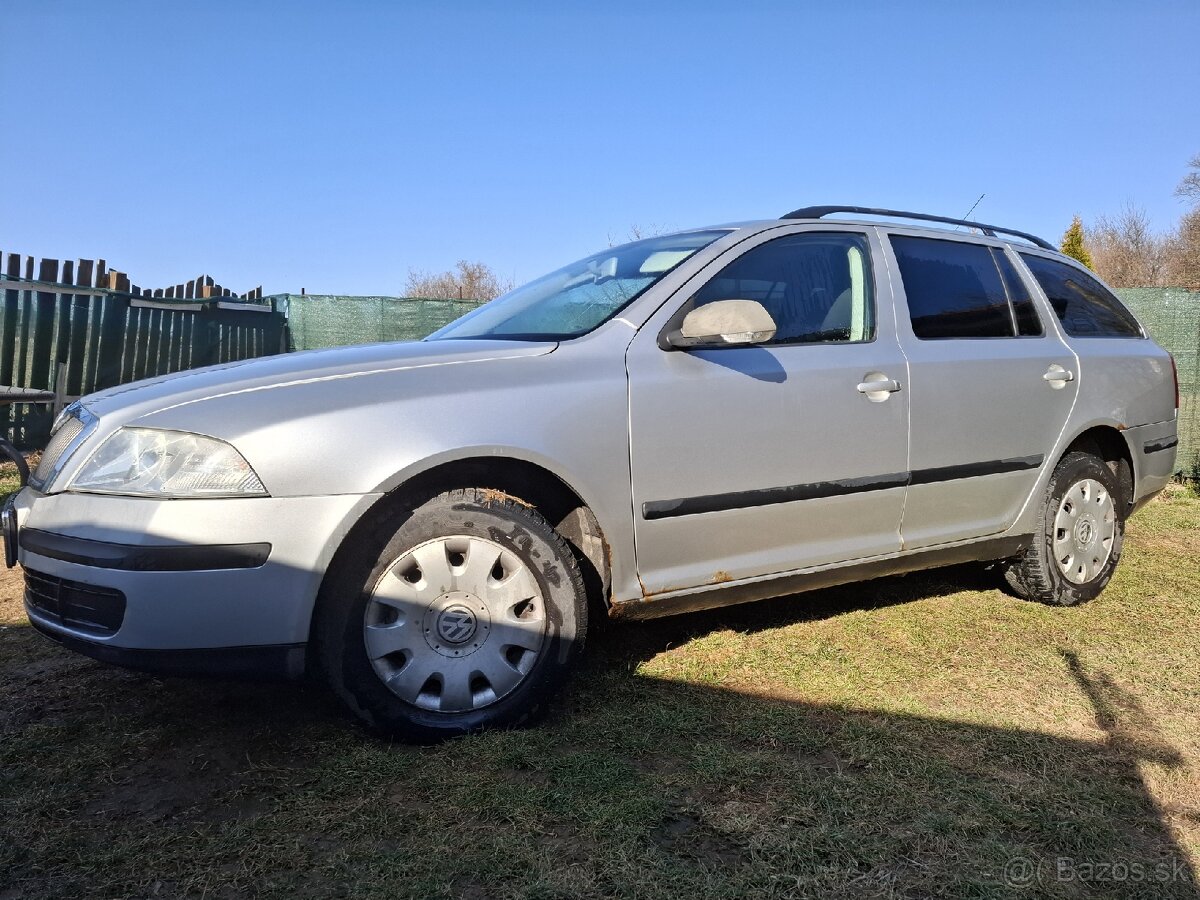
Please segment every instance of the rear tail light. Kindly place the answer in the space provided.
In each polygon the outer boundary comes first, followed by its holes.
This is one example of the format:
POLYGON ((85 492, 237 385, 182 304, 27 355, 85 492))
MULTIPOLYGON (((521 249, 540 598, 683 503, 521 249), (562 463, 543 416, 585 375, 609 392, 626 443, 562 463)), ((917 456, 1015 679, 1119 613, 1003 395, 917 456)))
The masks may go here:
POLYGON ((1176 361, 1173 354, 1168 353, 1171 362, 1174 386, 1174 399, 1176 412, 1180 406, 1180 392, 1178 372, 1176 361))

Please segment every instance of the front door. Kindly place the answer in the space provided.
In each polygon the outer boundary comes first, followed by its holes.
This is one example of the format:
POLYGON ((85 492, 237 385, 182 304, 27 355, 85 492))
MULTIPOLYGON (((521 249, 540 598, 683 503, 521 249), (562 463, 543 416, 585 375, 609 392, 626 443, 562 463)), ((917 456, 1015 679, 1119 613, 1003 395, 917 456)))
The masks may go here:
POLYGON ((637 333, 628 350, 631 461, 638 570, 646 595, 897 552, 907 470, 907 366, 894 331, 889 288, 872 258, 880 247, 873 228, 777 229, 733 249, 697 275, 637 333), (775 339, 767 345, 682 351, 661 349, 658 338, 665 325, 691 307, 722 299, 744 299, 762 302, 777 324, 775 339))

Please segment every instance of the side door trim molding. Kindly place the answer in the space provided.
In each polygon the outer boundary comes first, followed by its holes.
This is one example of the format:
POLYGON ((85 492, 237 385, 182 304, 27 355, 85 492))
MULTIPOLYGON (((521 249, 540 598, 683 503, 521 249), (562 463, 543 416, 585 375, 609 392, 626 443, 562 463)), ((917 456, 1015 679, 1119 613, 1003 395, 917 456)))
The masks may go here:
POLYGON ((891 489, 968 478, 981 477, 1040 468, 1044 460, 1043 454, 927 469, 910 472, 877 475, 823 482, 792 485, 675 499, 643 502, 641 512, 644 520, 652 520, 839 496, 870 491, 891 489))
POLYGON ((909 485, 920 485, 965 478, 977 477, 1021 471, 1040 468, 1044 460, 1044 455, 1038 454, 1030 456, 1017 457, 974 463, 918 470, 910 473, 909 485))

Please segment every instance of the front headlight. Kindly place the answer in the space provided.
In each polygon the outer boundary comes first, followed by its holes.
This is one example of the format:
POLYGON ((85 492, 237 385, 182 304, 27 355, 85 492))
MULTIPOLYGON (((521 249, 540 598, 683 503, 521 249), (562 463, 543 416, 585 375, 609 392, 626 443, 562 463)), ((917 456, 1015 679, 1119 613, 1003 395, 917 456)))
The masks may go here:
POLYGON ((147 428, 123 427, 109 436, 91 456, 71 481, 68 490, 74 490, 143 496, 172 497, 267 496, 263 484, 245 459, 230 445, 214 438, 190 433, 147 428))

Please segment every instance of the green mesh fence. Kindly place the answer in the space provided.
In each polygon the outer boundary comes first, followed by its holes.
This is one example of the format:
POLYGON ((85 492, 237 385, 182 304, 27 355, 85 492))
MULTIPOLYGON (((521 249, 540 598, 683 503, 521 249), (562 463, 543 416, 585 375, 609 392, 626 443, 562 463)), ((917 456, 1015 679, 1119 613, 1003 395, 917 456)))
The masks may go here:
POLYGON ((1189 478, 1200 479, 1200 293, 1177 289, 1144 288, 1117 290, 1118 294, 1136 315, 1157 342, 1172 353, 1175 358, 1180 382, 1179 443, 1177 458, 1177 473, 1189 478))
POLYGON ((291 349, 302 350, 381 341, 407 341, 420 339, 479 306, 480 300, 442 300, 377 296, 302 295, 288 294, 272 298, 287 313, 291 349))
MULTIPOLYGON (((480 300, 440 300, 375 296, 301 295, 290 294, 273 297, 275 308, 288 315, 289 349, 302 350, 370 342, 418 340, 480 305, 480 300)), ((1188 477, 1200 478, 1200 292, 1148 288, 1117 291, 1158 342, 1174 354, 1179 372, 1181 399, 1177 472, 1188 477)))

